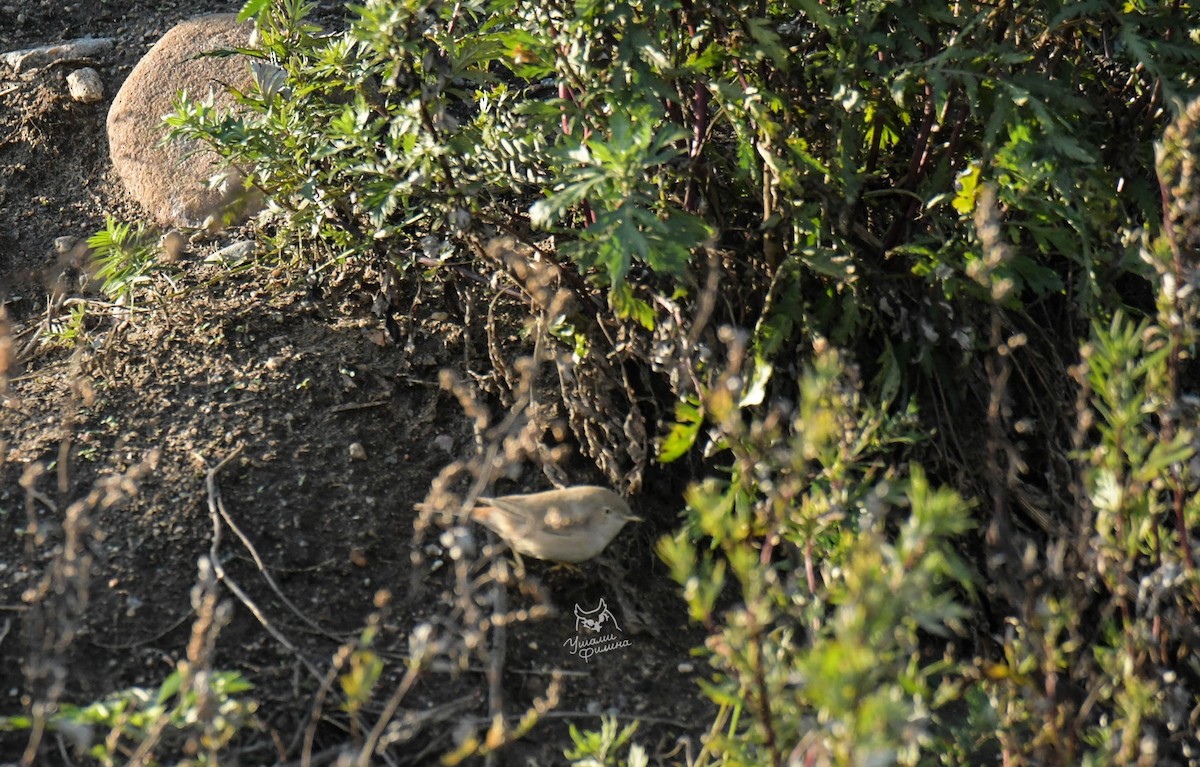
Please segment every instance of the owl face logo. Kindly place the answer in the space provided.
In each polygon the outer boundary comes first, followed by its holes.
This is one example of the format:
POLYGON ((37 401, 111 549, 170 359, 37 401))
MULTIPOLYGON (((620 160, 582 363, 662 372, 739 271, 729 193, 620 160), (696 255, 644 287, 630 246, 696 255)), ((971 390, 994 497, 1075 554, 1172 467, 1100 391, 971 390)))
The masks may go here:
POLYGON ((603 598, 601 598, 597 607, 591 610, 585 610, 576 604, 574 610, 576 621, 576 632, 579 633, 582 628, 594 633, 599 633, 606 623, 610 622, 617 632, 621 630, 603 598))

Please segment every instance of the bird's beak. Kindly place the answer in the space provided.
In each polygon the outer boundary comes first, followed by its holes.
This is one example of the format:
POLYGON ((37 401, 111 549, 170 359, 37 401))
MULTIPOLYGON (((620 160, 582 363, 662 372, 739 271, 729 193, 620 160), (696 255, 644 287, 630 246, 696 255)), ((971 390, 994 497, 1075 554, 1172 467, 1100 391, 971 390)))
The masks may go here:
POLYGON ((645 520, 635 515, 631 515, 626 517, 626 522, 644 522, 645 520))

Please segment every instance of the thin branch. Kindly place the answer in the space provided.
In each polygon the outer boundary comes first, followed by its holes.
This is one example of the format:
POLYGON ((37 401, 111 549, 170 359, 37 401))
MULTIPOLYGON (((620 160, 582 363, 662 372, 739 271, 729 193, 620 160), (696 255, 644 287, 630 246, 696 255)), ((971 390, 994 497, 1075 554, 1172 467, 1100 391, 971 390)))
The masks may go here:
POLYGON ((395 715, 401 702, 411 689, 420 675, 421 665, 415 664, 409 667, 399 685, 387 702, 381 715, 372 729, 359 753, 355 762, 356 767, 369 767, 372 761, 371 757, 387 725, 395 715))
MULTIPOLYGON (((301 653, 298 647, 294 644, 272 624, 250 596, 228 574, 221 563, 220 548, 222 534, 221 523, 222 518, 230 522, 227 512, 224 510, 217 478, 221 471, 241 455, 245 444, 238 446, 231 454, 207 471, 206 484, 210 517, 213 528, 213 535, 209 554, 215 574, 220 582, 225 584, 268 632, 281 644, 296 656, 299 661, 315 679, 320 680, 323 676, 301 653)), ((236 533, 241 537, 241 531, 231 524, 236 533)))

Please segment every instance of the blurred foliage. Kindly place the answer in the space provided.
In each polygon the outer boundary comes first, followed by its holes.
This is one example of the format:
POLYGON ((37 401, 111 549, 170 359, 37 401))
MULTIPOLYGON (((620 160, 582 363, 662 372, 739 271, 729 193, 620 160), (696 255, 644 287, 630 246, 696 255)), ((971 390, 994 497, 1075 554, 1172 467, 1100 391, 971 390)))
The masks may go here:
MULTIPOLYGON (((149 742, 167 741, 172 753, 187 753, 191 757, 169 763, 183 765, 214 765, 220 763, 217 757, 242 730, 253 725, 258 704, 239 695, 254 688, 238 672, 220 671, 205 674, 200 684, 187 680, 187 672, 179 669, 167 677, 157 690, 134 688, 120 691, 87 705, 61 704, 46 726, 49 731, 59 734, 80 753, 105 766, 130 764, 130 755, 138 753, 139 763, 154 765, 161 763, 137 748, 149 742)), ((35 724, 27 715, 0 717, 0 731, 30 730, 35 724)))
POLYGON ((728 380, 718 381, 704 400, 719 417, 717 431, 734 458, 730 481, 708 480, 689 491, 687 523, 677 535, 662 539, 658 550, 680 586, 693 616, 713 630, 705 647, 716 673, 703 689, 720 707, 720 716, 741 723, 707 743, 707 749, 727 764, 859 764, 918 764, 921 750, 930 745, 948 705, 961 697, 963 665, 949 654, 929 654, 930 639, 948 640, 964 630, 965 598, 972 593, 973 571, 954 548, 955 539, 973 526, 968 505, 952 491, 932 488, 923 470, 914 465, 899 472, 874 460, 904 427, 863 413, 853 381, 846 378, 844 360, 827 350, 800 379, 798 404, 792 414, 776 408, 752 420, 728 398, 728 380), (740 599, 736 608, 718 609, 726 579, 740 599))

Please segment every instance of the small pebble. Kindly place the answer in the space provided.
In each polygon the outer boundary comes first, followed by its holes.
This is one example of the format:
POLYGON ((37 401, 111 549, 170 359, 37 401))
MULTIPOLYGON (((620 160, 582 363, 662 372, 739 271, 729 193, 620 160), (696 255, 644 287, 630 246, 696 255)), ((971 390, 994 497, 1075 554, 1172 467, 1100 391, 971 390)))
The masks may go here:
POLYGON ((205 262, 214 262, 232 264, 239 264, 253 256, 256 250, 256 242, 252 240, 241 240, 219 250, 207 258, 205 262))
POLYGON ((76 246, 78 239, 72 236, 59 236, 54 241, 54 249, 57 254, 64 255, 70 252, 76 246))
POLYGON ((72 99, 78 102, 87 103, 94 103, 102 100, 104 92, 103 85, 99 73, 91 67, 86 67, 71 72, 67 77, 68 90, 72 99))
POLYGON ((366 460, 367 456, 365 449, 361 443, 356 442, 349 444, 349 453, 352 460, 361 461, 366 460))

